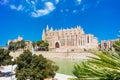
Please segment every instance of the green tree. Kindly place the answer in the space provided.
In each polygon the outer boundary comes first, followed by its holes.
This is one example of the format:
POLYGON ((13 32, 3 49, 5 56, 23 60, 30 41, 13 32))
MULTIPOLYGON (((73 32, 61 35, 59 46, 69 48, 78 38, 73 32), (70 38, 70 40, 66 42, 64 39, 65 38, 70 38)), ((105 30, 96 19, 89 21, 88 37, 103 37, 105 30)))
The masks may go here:
POLYGON ((48 51, 48 47, 49 45, 47 41, 40 40, 36 42, 37 46, 38 46, 38 50, 43 51, 48 51))
POLYGON ((11 64, 11 60, 13 58, 9 55, 10 51, 8 50, 7 50, 0 48, 0 66, 3 65, 7 65, 11 64))
POLYGON ((13 51, 17 50, 16 43, 14 43, 11 41, 8 46, 8 50, 12 50, 13 51))
POLYGON ((41 45, 45 42, 42 40, 40 40, 36 42, 37 44, 37 46, 43 46, 41 45))
POLYGON ((27 46, 26 45, 24 40, 20 41, 14 42, 11 41, 8 46, 8 50, 15 51, 19 49, 23 49, 27 46))
POLYGON ((17 65, 16 71, 15 75, 16 75, 17 80, 24 80, 28 79, 33 80, 43 80, 45 78, 53 77, 55 76, 55 72, 58 70, 58 66, 54 65, 56 64, 50 60, 49 60, 45 58, 41 55, 37 56, 38 55, 32 55, 32 53, 28 50, 27 50, 23 52, 24 53, 20 55, 15 61, 17 65))
MULTIPOLYGON (((20 48, 24 49, 26 46, 26 44, 24 40, 20 41, 19 42, 19 48, 20 48)), ((17 41, 17 43, 18 43, 18 42, 17 41)))
POLYGON ((120 52, 120 40, 116 41, 113 45, 113 46, 115 49, 115 51, 120 52))

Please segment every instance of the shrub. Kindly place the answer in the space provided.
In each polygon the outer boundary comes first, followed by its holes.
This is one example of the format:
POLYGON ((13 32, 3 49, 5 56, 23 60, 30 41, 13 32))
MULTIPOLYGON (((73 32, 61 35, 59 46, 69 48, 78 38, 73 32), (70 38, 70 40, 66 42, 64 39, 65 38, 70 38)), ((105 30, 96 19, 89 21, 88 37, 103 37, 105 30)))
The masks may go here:
POLYGON ((9 55, 10 51, 8 50, 7 50, 0 48, 0 66, 3 65, 7 65, 11 64, 11 60, 13 58, 9 55))
POLYGON ((28 79, 33 80, 43 80, 45 78, 53 77, 55 76, 55 72, 58 70, 58 66, 57 65, 56 66, 54 62, 45 58, 41 55, 37 56, 38 55, 32 55, 32 53, 28 50, 27 50, 23 52, 24 53, 20 55, 16 60, 16 62, 17 66, 15 75, 16 75, 17 80, 24 80, 28 79))

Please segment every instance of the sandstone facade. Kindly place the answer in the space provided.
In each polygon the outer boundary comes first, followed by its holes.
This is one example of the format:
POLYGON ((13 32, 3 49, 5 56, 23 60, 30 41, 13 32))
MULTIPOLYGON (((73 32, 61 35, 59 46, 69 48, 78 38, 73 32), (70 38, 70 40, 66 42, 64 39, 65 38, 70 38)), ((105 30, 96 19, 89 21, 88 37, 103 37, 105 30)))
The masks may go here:
POLYGON ((100 47, 101 50, 107 50, 105 49, 109 50, 107 49, 114 50, 113 45, 115 41, 117 41, 117 39, 115 40, 102 40, 99 47, 100 47))
POLYGON ((48 24, 45 31, 43 29, 42 40, 47 40, 49 44, 49 48, 52 49, 58 49, 58 48, 63 50, 64 49, 72 50, 79 49, 89 49, 98 48, 98 39, 96 37, 95 38, 93 34, 85 34, 83 30, 80 26, 76 26, 76 28, 66 29, 57 30, 49 29, 48 24))
POLYGON ((17 37, 19 38, 12 40, 8 40, 8 44, 7 42, 8 46, 10 42, 16 42, 24 40, 23 39, 23 37, 19 36, 17 37))

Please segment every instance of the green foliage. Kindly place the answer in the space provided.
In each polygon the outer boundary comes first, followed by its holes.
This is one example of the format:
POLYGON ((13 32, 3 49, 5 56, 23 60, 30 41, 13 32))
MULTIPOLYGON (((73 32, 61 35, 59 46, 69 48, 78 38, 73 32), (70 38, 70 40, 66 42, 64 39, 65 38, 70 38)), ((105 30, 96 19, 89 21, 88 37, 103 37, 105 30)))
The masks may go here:
POLYGON ((33 80, 43 80, 45 78, 53 77, 55 76, 55 72, 58 70, 58 66, 55 65, 54 62, 51 61, 45 58, 41 55, 37 56, 38 55, 32 55, 32 54, 29 50, 25 50, 27 51, 23 51, 25 52, 19 56, 15 61, 17 65, 16 72, 15 74, 17 78, 17 80, 24 80, 28 79, 33 80))
POLYGON ((7 65, 11 64, 11 60, 13 58, 9 55, 10 51, 8 50, 7 50, 0 48, 0 66, 3 65, 7 65))
POLYGON ((97 56, 95 57, 91 57, 91 58, 90 60, 81 62, 81 63, 74 66, 73 74, 79 79, 77 80, 119 80, 120 78, 120 55, 118 55, 118 54, 106 51, 107 52, 99 52, 93 53, 97 56))
POLYGON ((14 42, 11 41, 8 46, 8 50, 15 51, 19 49, 23 49, 27 46, 26 45, 24 40, 20 41, 14 42))
POLYGON ((78 79, 71 78, 69 79, 67 80, 76 80, 78 79))
POLYGON ((117 52, 120 52, 120 40, 118 41, 116 41, 113 45, 113 46, 117 52))
POLYGON ((35 47, 35 45, 39 48, 36 50, 41 51, 48 51, 48 47, 49 45, 47 41, 39 40, 40 41, 35 42, 37 43, 33 42, 33 47, 35 47))
POLYGON ((35 49, 36 43, 35 42, 32 42, 32 45, 35 49))
POLYGON ((43 46, 44 41, 43 40, 39 40, 38 42, 37 40, 37 46, 43 46))

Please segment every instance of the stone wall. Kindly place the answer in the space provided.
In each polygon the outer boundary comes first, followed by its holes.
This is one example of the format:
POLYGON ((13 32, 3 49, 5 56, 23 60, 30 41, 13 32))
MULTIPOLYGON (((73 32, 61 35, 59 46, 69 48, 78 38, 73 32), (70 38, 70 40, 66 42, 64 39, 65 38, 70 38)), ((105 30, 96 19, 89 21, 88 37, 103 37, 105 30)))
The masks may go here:
MULTIPOLYGON (((53 58, 60 59, 81 59, 79 60, 84 59, 88 59, 88 56, 95 56, 93 54, 86 52, 81 52, 83 53, 77 52, 57 52, 43 51, 35 51, 35 54, 38 55, 42 54, 43 56, 49 59, 53 58)), ((23 53, 23 51, 15 51, 17 52, 12 52, 9 54, 15 58, 19 56, 19 55, 23 53)))

